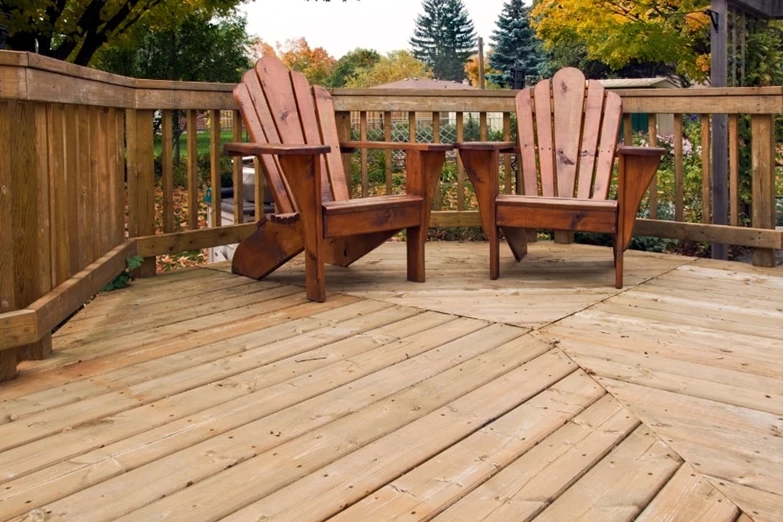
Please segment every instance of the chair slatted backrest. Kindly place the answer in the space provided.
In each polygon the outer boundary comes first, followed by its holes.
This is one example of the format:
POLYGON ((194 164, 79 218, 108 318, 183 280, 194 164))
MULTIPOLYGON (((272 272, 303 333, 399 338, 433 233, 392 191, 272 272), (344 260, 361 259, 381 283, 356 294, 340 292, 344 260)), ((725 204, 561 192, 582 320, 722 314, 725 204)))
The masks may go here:
MULTIPOLYGON (((341 156, 332 100, 330 93, 319 86, 311 87, 303 75, 289 70, 276 58, 264 57, 258 61, 255 67, 245 73, 233 92, 248 130, 252 142, 266 144, 287 144, 330 145, 331 149, 326 158, 321 157, 322 187, 322 201, 349 200, 349 195, 341 156)), ((272 194, 279 213, 295 212, 294 200, 281 169, 279 161, 276 156, 262 155, 260 159, 265 174, 268 188, 272 194)))
POLYGON ((608 91, 597 81, 585 81, 584 75, 578 69, 566 68, 557 72, 552 80, 541 81, 534 88, 521 91, 516 98, 519 141, 524 194, 551 197, 564 197, 586 199, 607 199, 622 115, 622 104, 619 95, 608 91))

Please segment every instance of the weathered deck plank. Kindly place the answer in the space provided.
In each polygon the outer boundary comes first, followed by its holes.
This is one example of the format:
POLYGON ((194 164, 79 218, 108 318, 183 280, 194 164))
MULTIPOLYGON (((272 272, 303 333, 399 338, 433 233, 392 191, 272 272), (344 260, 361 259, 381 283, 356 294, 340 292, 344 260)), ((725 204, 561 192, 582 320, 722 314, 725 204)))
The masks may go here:
POLYGON ((397 520, 490 521, 519 520, 729 520, 778 521, 783 513, 783 424, 783 325, 783 270, 754 268, 657 254, 628 253, 625 290, 611 288, 613 271, 608 248, 534 243, 530 256, 518 265, 504 252, 504 278, 491 282, 486 275, 486 244, 428 243, 428 283, 404 282, 404 243, 390 243, 348 269, 329 269, 330 295, 325 304, 305 302, 302 267, 295 263, 261 283, 227 273, 224 267, 194 269, 138 282, 126 290, 99 296, 55 335, 55 357, 23 364, 20 379, 0 385, 0 520, 216 519, 243 520, 397 520))

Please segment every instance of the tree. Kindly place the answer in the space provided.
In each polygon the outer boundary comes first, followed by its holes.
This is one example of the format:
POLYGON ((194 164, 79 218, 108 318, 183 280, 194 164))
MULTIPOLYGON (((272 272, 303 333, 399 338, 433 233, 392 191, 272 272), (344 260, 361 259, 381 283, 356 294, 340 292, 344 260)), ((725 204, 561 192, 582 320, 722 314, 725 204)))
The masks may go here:
MULTIPOLYGON (((480 86, 479 77, 479 54, 473 54, 465 65, 465 74, 470 83, 471 86, 478 87, 480 86)), ((485 78, 487 82, 486 88, 497 88, 501 86, 495 83, 490 78, 498 75, 498 71, 491 67, 485 65, 485 78)), ((486 57, 489 58, 490 64, 493 50, 489 49, 486 54, 486 57)))
POLYGON ((413 56, 429 65, 438 79, 460 81, 465 78, 464 64, 475 51, 476 33, 462 0, 423 0, 424 14, 417 16, 414 35, 410 40, 413 56))
POLYGON ((423 62, 413 57, 407 50, 394 51, 383 57, 374 66, 362 70, 348 81, 346 86, 353 88, 365 88, 410 78, 432 78, 432 73, 423 62))
POLYGON ((493 51, 489 59, 490 66, 499 72, 492 74, 487 74, 487 79, 503 87, 510 87, 513 82, 513 69, 523 69, 526 76, 541 77, 546 60, 542 42, 538 39, 530 25, 530 14, 531 8, 524 5, 523 0, 510 0, 504 4, 503 9, 496 22, 496 28, 493 32, 490 39, 493 51))
MULTIPOLYGON (((193 13, 186 17, 176 29, 156 29, 145 24, 138 25, 116 43, 98 52, 94 61, 97 67, 106 71, 127 76, 153 79, 220 82, 234 83, 239 81, 241 76, 251 65, 246 53, 250 41, 246 32, 246 18, 235 15, 213 20, 193 13)), ((179 138, 183 130, 180 126, 180 111, 174 111, 172 127, 176 165, 180 160, 179 138)))
POLYGON ((250 40, 246 33, 246 19, 235 14, 227 17, 213 19, 193 14, 185 17, 178 28, 157 29, 142 23, 114 44, 98 52, 94 61, 97 67, 106 71, 127 76, 143 78, 187 81, 238 82, 242 73, 250 67, 247 51, 250 40))
POLYGON ((322 47, 311 48, 304 37, 298 39, 288 40, 283 45, 277 44, 277 53, 279 58, 288 68, 302 73, 312 85, 325 85, 328 81, 336 64, 336 60, 322 47))
POLYGON ((630 64, 659 63, 667 64, 681 74, 697 80, 705 79, 709 70, 709 34, 710 20, 703 10, 710 6, 706 0, 648 0, 641 2, 606 0, 539 0, 534 7, 532 24, 548 49, 555 50, 562 47, 583 47, 587 60, 600 61, 613 70, 618 70, 630 64))
POLYGON ((10 34, 7 43, 10 49, 33 52, 82 65, 88 65, 98 50, 116 41, 141 22, 157 29, 177 27, 182 19, 190 14, 198 14, 208 19, 214 16, 227 15, 242 0, 190 0, 186 2, 179 0, 0 0, 0 13, 8 13, 10 34))
POLYGON ((377 51, 368 49, 358 48, 349 52, 338 60, 333 70, 328 83, 328 87, 343 87, 354 77, 362 72, 371 68, 381 60, 381 56, 377 51))

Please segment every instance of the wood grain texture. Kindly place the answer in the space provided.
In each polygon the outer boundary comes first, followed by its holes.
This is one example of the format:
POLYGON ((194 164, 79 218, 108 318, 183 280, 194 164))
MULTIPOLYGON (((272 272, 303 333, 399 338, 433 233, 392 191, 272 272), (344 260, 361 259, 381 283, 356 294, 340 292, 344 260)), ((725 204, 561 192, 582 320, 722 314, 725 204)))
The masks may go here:
POLYGON ((584 76, 578 69, 570 68, 565 68, 558 71, 552 79, 555 162, 557 185, 557 194, 561 197, 574 197, 576 177, 580 155, 580 144, 582 140, 583 118, 586 86, 584 76))

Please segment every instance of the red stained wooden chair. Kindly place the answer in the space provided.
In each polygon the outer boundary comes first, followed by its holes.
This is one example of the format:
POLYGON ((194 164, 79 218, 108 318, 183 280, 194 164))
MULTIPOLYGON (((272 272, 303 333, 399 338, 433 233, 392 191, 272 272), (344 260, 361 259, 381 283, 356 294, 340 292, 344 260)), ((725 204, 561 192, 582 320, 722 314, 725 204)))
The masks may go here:
POLYGON ((246 74, 233 92, 253 143, 225 144, 224 151, 231 155, 256 155, 260 159, 268 188, 272 193, 277 213, 262 217, 255 232, 237 246, 232 263, 232 272, 259 279, 263 278, 305 250, 306 292, 309 299, 321 302, 325 300, 324 264, 349 265, 377 247, 402 229, 407 229, 407 280, 421 282, 425 280, 424 245, 429 224, 432 194, 447 152, 452 145, 367 142, 339 143, 332 98, 328 91, 318 86, 311 87, 303 75, 288 70, 276 58, 264 57, 246 74), (390 148, 407 150, 407 194, 350 200, 341 153, 357 148, 390 148))
POLYGON ((622 115, 622 101, 617 93, 607 92, 598 81, 586 81, 580 70, 568 67, 557 72, 553 79, 540 82, 535 88, 521 91, 516 98, 518 126, 518 150, 512 142, 468 142, 455 144, 475 189, 483 228, 490 242, 490 279, 499 278, 499 228, 518 262, 527 252, 526 229, 548 229, 612 234, 614 239, 615 285, 621 289, 623 282, 623 253, 629 245, 637 211, 644 193, 656 172, 664 148, 616 146, 622 115), (499 194, 499 153, 519 150, 524 195, 499 194), (608 199, 615 154, 619 155, 619 172, 616 201, 608 199))

